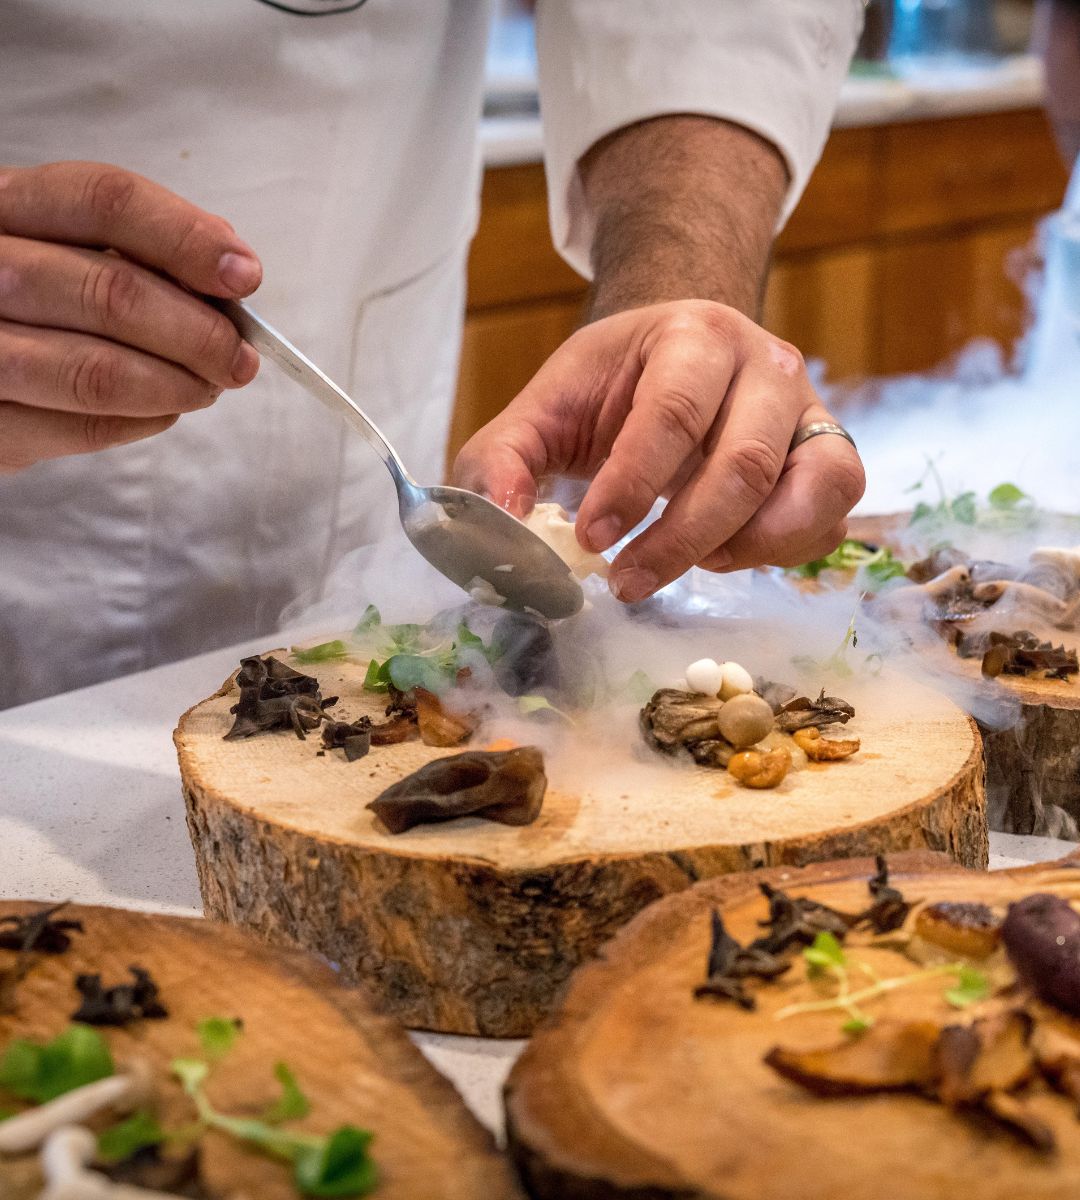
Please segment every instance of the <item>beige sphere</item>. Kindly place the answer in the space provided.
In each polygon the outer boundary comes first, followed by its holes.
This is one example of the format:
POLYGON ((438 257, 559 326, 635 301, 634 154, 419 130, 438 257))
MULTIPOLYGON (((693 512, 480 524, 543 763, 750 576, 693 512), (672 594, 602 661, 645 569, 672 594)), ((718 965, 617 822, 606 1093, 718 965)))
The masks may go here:
POLYGON ((753 693, 745 693, 733 697, 721 707, 718 717, 719 728, 722 735, 731 745, 739 749, 751 746, 765 738, 773 729, 774 721, 772 709, 765 700, 753 693))

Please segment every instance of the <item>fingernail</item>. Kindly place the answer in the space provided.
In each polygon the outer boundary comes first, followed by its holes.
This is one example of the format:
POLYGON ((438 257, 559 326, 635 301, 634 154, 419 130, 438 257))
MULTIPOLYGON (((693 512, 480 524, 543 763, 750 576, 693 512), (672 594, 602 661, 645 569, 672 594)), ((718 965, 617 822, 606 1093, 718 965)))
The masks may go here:
POLYGON ((656 591, 659 585, 659 578, 653 571, 637 568, 627 568, 613 574, 609 582, 610 589, 617 599, 625 603, 635 602, 646 598, 656 591))
POLYGON ((254 290, 261 280, 261 266, 252 252, 230 252, 223 254, 218 265, 218 276, 222 285, 236 294, 244 295, 254 290))
POLYGON ((260 362, 259 354, 248 342, 242 342, 233 360, 231 371, 234 382, 240 385, 248 384, 258 373, 260 362))
POLYGON ((622 523, 620 518, 615 515, 609 515, 597 519, 590 523, 585 531, 585 536, 588 543, 588 548, 595 552, 601 552, 611 547, 618 539, 622 531, 622 523))

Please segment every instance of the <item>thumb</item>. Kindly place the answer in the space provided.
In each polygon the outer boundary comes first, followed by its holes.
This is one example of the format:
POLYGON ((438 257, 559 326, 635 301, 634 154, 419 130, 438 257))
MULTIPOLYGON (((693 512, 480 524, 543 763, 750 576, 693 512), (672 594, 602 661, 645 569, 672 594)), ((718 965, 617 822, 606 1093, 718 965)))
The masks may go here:
POLYGON ((503 439, 491 425, 475 434, 458 454, 451 471, 451 483, 481 494, 519 518, 527 516, 536 503, 538 471, 534 473, 523 453, 509 441, 503 439))

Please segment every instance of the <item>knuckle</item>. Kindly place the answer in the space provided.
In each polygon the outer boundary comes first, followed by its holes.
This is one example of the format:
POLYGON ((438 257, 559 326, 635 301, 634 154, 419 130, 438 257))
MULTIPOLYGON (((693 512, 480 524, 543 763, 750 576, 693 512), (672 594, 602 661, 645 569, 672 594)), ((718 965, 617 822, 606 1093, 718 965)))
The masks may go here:
POLYGON ((67 386, 64 390, 73 398, 77 409, 91 415, 99 414, 115 396, 119 389, 121 372, 116 354, 104 346, 77 352, 69 357, 67 371, 67 386))
POLYGON ((142 290, 134 270, 118 260, 106 259, 91 265, 85 276, 82 297, 83 313, 103 326, 113 326, 128 321, 139 304, 142 290))
POLYGON ((83 195, 84 206, 96 221, 104 225, 111 225, 126 212, 135 190, 135 177, 120 168, 102 166, 93 169, 86 180, 83 195))
POLYGON ((668 388, 658 396, 655 403, 654 416, 662 431, 667 437, 696 447, 702 443, 708 430, 708 425, 699 400, 685 389, 668 388))
POLYGON ((201 319, 194 337, 193 351, 196 359, 210 374, 230 376, 232 362, 240 346, 240 335, 226 318, 207 309, 205 317, 201 319))
POLYGON ((227 235, 225 221, 199 212, 188 214, 179 220, 175 230, 175 239, 173 245, 173 256, 178 260, 204 256, 205 249, 214 242, 223 241, 227 235))
POLYGON ((725 467, 743 497, 759 504, 771 494, 782 468, 782 459, 774 447, 759 439, 746 439, 733 446, 729 450, 725 467))
POLYGON ((793 378, 803 375, 806 369, 805 359, 801 351, 794 345, 774 336, 770 336, 770 357, 773 363, 780 373, 789 378, 793 378))

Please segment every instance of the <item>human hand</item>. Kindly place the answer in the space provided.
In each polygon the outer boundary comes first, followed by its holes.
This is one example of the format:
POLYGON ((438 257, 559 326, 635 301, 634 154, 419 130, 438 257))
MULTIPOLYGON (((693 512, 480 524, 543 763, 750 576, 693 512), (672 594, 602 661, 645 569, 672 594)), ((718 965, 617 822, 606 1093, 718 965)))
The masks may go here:
POLYGON ((812 422, 833 420, 813 390, 800 353, 725 304, 696 300, 664 303, 618 313, 580 329, 559 348, 512 403, 463 447, 454 465, 454 482, 487 495, 522 517, 535 503, 538 479, 555 474, 592 479, 577 516, 577 539, 586 550, 605 551, 641 521, 661 494, 671 498, 662 514, 615 557, 610 581, 614 595, 627 602, 642 600, 695 565, 718 572, 766 564, 795 565, 829 554, 846 534, 846 515, 862 495, 865 481, 860 458, 850 443, 837 436, 813 437, 788 454, 794 432, 812 422))
POLYGON ((180 414, 207 407, 226 389, 250 383, 259 369, 258 353, 240 339, 231 322, 191 292, 235 299, 250 294, 262 280, 259 260, 227 223, 153 183, 120 168, 91 163, 65 162, 30 168, 0 168, 0 473, 18 471, 40 460, 97 450, 147 437, 173 425, 180 414))

